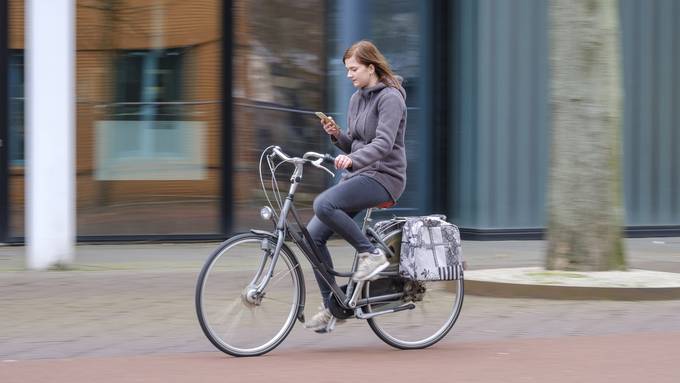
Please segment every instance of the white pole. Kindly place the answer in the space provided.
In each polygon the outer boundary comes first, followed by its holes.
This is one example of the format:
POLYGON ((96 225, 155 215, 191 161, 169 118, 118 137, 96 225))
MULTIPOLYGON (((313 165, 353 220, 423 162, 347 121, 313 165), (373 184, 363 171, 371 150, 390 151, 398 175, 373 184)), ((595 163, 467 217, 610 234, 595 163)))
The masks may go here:
POLYGON ((72 262, 74 254, 75 226, 75 22, 75 9, 74 0, 26 0, 26 39, 25 43, 26 97, 26 222, 27 266, 32 269, 45 269, 54 265, 72 262))

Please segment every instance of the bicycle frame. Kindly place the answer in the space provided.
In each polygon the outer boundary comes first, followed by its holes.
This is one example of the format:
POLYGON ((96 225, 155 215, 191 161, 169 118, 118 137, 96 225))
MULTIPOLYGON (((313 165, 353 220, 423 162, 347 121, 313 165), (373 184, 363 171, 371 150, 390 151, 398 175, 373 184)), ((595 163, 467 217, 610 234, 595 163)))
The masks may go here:
MULTIPOLYGON (((256 287, 257 294, 261 294, 273 276, 273 272, 287 233, 312 265, 319 273, 344 309, 355 310, 356 317, 367 318, 381 313, 364 314, 360 308, 369 304, 394 300, 403 297, 403 293, 388 294, 370 298, 358 299, 363 283, 362 281, 355 282, 350 278, 347 287, 346 295, 331 276, 350 277, 356 269, 358 258, 357 260, 356 252, 351 272, 343 273, 326 267, 319 257, 319 252, 304 224, 302 223, 294 205, 294 196, 302 177, 304 162, 295 162, 295 170, 291 178, 291 185, 280 212, 274 233, 265 233, 277 239, 276 246, 267 272, 261 282, 256 287), (288 217, 290 213, 300 229, 299 233, 289 228, 288 217)), ((372 209, 369 208, 363 222, 363 231, 374 238, 380 246, 385 248, 388 255, 392 255, 391 250, 382 242, 377 234, 368 226, 372 209)), ((254 285, 261 276, 266 262, 267 255, 265 252, 255 277, 251 284, 254 285)), ((380 276, 397 276, 398 272, 380 272, 380 276)))

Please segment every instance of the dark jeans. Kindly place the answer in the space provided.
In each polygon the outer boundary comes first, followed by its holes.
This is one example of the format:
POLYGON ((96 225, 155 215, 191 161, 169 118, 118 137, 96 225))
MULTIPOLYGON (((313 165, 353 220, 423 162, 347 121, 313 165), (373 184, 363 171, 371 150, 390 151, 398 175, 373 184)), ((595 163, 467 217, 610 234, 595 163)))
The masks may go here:
MULTIPOLYGON (((368 176, 358 175, 334 186, 321 193, 315 200, 313 206, 315 215, 306 226, 318 250, 322 261, 327 267, 332 268, 333 264, 331 256, 326 245, 328 239, 335 232, 350 243, 359 252, 373 252, 375 248, 361 230, 359 226, 352 218, 365 209, 376 206, 392 199, 385 188, 378 182, 368 176)), ((320 288, 324 306, 327 307, 330 299, 331 291, 315 269, 315 275, 320 288)))

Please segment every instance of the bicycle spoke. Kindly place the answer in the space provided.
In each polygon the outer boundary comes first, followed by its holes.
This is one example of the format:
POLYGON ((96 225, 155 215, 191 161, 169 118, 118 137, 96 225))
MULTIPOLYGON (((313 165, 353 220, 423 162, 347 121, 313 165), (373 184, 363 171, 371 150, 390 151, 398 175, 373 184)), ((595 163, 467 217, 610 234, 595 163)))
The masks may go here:
POLYGON ((264 300, 280 303, 287 305, 289 305, 293 302, 287 302, 280 299, 271 298, 271 297, 265 295, 263 298, 263 302, 264 300))
POLYGON ((242 310, 240 311, 239 311, 235 319, 233 320, 232 320, 227 329, 224 333, 227 337, 228 336, 232 334, 232 332, 238 323, 240 323, 240 318, 241 318, 243 314, 243 310, 242 310))
POLYGON ((240 298, 236 298, 231 304, 224 309, 223 308, 222 313, 218 315, 216 322, 220 323, 224 322, 227 317, 236 306, 241 303, 241 299, 240 298))
MULTIPOLYGON (((295 322, 301 283, 299 277, 298 264, 294 262, 293 255, 287 247, 282 248, 276 267, 266 289, 267 293, 257 305, 243 301, 244 287, 249 285, 262 262, 261 243, 267 238, 254 234, 242 234, 224 242, 209 260, 201 272, 197 287, 197 311, 203 331, 216 347, 229 354, 239 356, 259 355, 269 351, 278 345, 289 333, 295 322)), ((265 276, 270 262, 264 261, 263 269, 265 276)))
POLYGON ((297 265, 291 269, 285 269, 272 276, 272 280, 269 283, 271 287, 273 287, 277 285, 277 283, 281 281, 285 275, 286 274, 280 275, 283 273, 291 274, 295 269, 299 267, 299 264, 297 265), (280 277, 277 276, 281 275, 280 277))

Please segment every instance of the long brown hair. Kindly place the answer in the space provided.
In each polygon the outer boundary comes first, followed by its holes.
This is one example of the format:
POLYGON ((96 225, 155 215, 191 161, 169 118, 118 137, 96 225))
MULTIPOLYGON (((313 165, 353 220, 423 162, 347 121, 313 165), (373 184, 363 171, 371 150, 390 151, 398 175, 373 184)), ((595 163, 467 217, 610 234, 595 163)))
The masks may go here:
POLYGON ((355 43, 344 52, 343 59, 343 65, 349 59, 354 56, 357 61, 365 66, 374 65, 376 75, 378 76, 379 81, 384 83, 385 85, 396 88, 400 87, 400 83, 391 68, 387 60, 374 44, 367 40, 362 40, 355 43))

